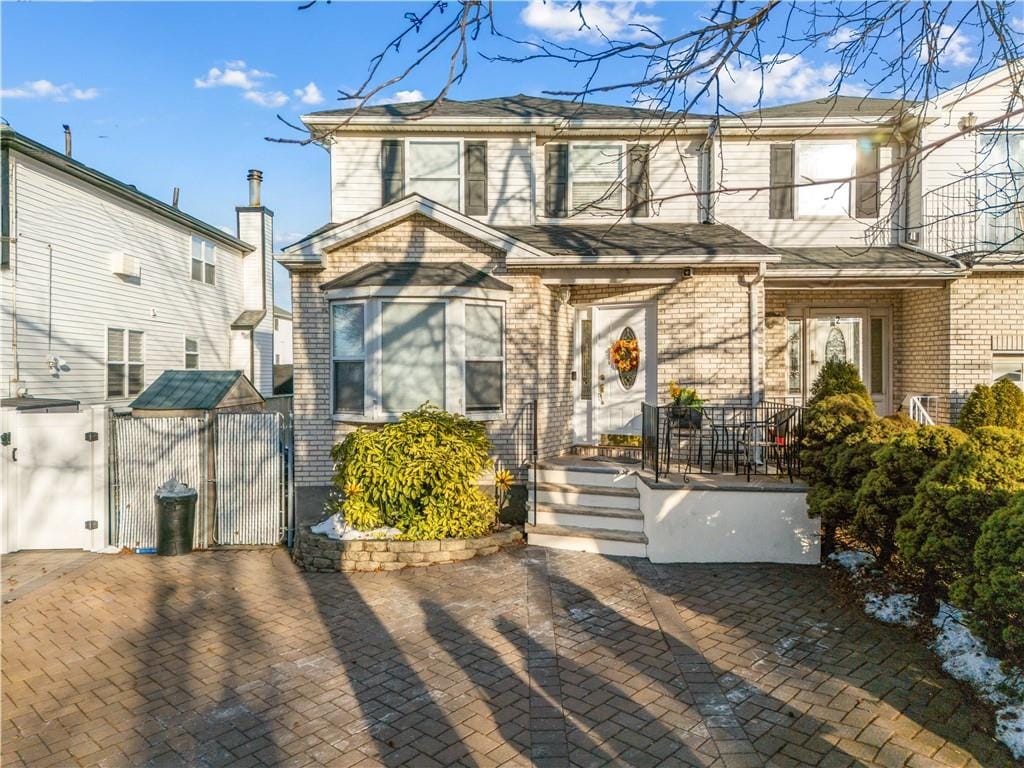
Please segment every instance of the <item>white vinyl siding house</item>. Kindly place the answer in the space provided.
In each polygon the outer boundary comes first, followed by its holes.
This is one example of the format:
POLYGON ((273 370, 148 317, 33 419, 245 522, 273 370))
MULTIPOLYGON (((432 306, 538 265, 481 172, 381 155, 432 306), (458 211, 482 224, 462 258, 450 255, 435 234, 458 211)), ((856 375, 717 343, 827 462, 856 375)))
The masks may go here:
POLYGON ((161 213, 158 202, 129 190, 111 189, 119 184, 105 177, 94 183, 89 174, 101 175, 73 161, 64 162, 63 156, 5 131, 4 157, 8 172, 11 238, 8 263, 0 268, 0 301, 4 320, 0 329, 0 372, 4 397, 29 396, 74 399, 84 404, 127 404, 141 389, 128 371, 142 375, 142 389, 167 370, 186 367, 185 338, 198 344, 203 369, 230 369, 231 323, 244 311, 243 262, 250 250, 247 244, 183 215, 161 213), (108 333, 111 328, 140 333, 144 344, 144 366, 134 366, 126 351, 120 360, 110 356, 108 333), (214 245, 215 272, 212 285, 192 278, 195 236, 214 245), (125 365, 123 386, 110 381, 113 365, 125 365))

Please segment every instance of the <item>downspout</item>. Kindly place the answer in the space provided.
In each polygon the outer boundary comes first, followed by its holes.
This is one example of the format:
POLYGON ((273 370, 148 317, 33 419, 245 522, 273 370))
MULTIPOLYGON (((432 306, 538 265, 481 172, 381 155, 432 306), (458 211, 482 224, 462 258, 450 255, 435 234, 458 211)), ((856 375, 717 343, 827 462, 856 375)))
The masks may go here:
POLYGON ((750 400, 751 407, 756 407, 763 400, 764 392, 761 370, 762 324, 758 311, 757 290, 763 283, 766 272, 766 262, 759 262, 757 275, 747 283, 748 292, 750 352, 749 356, 750 400))

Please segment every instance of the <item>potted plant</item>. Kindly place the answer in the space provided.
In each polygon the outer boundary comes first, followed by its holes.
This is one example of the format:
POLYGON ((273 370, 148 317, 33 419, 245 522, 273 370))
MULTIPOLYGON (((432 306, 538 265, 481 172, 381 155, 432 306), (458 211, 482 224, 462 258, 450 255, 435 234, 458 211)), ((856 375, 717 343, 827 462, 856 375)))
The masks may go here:
POLYGON ((670 415, 680 428, 700 429, 702 425, 703 414, 702 409, 704 402, 698 395, 695 389, 683 386, 674 381, 669 383, 668 390, 671 402, 670 415))

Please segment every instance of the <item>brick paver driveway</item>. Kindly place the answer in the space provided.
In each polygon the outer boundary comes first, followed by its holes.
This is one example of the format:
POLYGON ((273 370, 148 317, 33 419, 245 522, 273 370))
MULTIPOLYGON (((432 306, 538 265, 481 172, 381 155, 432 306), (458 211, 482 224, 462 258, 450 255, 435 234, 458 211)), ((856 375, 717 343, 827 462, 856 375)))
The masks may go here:
POLYGON ((3 765, 20 765, 475 765, 793 766, 798 765, 1011 765, 1008 755, 990 738, 992 719, 939 671, 931 656, 898 631, 875 625, 851 608, 837 607, 822 569, 777 566, 654 566, 644 562, 526 548, 464 563, 385 575, 302 574, 280 550, 209 552, 181 558, 105 556, 6 605, 3 618, 3 765))

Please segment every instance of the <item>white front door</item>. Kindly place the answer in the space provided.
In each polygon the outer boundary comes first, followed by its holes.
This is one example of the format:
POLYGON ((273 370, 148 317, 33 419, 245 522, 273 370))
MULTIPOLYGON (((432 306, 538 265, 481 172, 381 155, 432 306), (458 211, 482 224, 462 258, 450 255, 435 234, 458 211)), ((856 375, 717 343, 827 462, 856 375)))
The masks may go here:
POLYGON ((889 319, 887 312, 867 310, 853 312, 841 310, 834 314, 812 314, 807 320, 807 396, 824 363, 834 358, 853 364, 869 391, 877 412, 883 416, 891 413, 889 319))
POLYGON ((656 361, 653 328, 653 307, 639 304, 622 306, 596 306, 581 310, 577 320, 577 382, 575 420, 575 439, 580 442, 597 443, 602 435, 639 435, 641 431, 641 405, 645 398, 650 399, 649 384, 655 384, 656 361), (611 351, 616 340, 636 340, 639 356, 635 369, 620 371, 612 362, 611 351))

